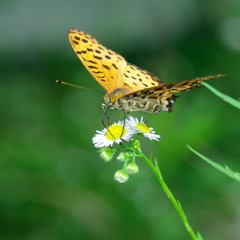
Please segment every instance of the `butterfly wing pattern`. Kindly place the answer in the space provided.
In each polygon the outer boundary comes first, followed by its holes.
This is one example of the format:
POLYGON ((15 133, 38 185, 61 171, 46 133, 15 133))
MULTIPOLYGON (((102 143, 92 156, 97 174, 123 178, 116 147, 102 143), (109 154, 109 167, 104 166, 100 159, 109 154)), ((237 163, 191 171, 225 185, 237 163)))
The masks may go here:
POLYGON ((165 84, 161 81, 153 74, 134 65, 130 64, 119 54, 109 49, 98 43, 98 41, 88 34, 85 33, 76 29, 70 29, 68 33, 69 41, 75 52, 83 64, 91 74, 97 81, 107 92, 104 96, 105 104, 108 108, 126 111, 142 111, 150 113, 158 113, 163 111, 170 112, 177 96, 173 94, 196 88, 201 86, 202 81, 203 81, 224 76, 221 74, 185 81, 175 83, 165 84))

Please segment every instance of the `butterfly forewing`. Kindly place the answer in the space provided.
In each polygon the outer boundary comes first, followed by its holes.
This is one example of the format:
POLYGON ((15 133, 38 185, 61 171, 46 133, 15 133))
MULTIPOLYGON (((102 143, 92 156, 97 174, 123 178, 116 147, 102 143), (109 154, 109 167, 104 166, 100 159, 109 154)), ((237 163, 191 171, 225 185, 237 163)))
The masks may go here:
POLYGON ((70 29, 68 33, 70 43, 74 50, 77 55, 87 69, 103 88, 108 92, 112 92, 113 90, 122 86, 122 75, 126 67, 127 63, 124 58, 120 55, 98 43, 98 41, 82 31, 79 31, 75 29, 70 29))

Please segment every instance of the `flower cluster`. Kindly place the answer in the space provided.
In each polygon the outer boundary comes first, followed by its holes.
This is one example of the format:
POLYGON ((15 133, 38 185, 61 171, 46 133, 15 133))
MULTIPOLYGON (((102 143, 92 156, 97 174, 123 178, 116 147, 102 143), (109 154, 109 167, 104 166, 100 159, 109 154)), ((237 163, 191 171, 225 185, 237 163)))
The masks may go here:
POLYGON ((111 146, 115 143, 119 144, 121 142, 124 140, 126 141, 130 141, 133 137, 135 134, 139 133, 143 134, 143 136, 150 139, 151 140, 155 140, 159 141, 160 135, 155 134, 155 132, 153 128, 149 128, 144 122, 142 116, 140 120, 131 116, 124 122, 125 121, 119 121, 102 130, 103 131, 98 131, 95 135, 92 140, 95 147, 97 148, 101 148, 111 146))
POLYGON ((96 133, 92 140, 95 147, 100 148, 100 156, 105 162, 109 162, 114 156, 116 152, 121 151, 119 155, 115 158, 123 163, 123 168, 117 171, 114 175, 114 179, 120 183, 127 182, 130 174, 135 174, 139 172, 139 168, 136 162, 136 158, 141 156, 141 149, 139 140, 137 139, 140 134, 151 140, 159 141, 160 135, 155 134, 155 131, 147 126, 143 120, 143 117, 141 117, 140 121, 136 118, 130 116, 124 121, 119 121, 100 131, 96 133), (114 143, 119 144, 119 147, 115 148, 108 148, 109 146, 113 146, 114 143), (123 144, 123 140, 130 142, 127 146, 123 144))

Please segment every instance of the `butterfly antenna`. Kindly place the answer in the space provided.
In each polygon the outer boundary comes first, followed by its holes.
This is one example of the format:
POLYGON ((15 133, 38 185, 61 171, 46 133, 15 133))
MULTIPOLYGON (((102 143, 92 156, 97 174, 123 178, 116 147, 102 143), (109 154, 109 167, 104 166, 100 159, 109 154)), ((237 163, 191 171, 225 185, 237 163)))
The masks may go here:
POLYGON ((105 93, 98 90, 85 87, 80 86, 73 84, 58 80, 55 81, 58 83, 63 84, 71 86, 78 88, 89 90, 95 91, 100 93, 103 94, 105 93))

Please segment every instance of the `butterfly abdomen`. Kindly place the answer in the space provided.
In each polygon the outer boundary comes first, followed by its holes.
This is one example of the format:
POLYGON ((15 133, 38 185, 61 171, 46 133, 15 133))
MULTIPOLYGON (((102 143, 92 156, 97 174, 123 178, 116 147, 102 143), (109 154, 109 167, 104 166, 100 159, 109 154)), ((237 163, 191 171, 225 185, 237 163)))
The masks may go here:
POLYGON ((176 96, 174 96, 168 99, 163 100, 158 98, 141 97, 137 96, 132 96, 134 97, 129 97, 127 98, 123 97, 117 100, 112 104, 109 105, 109 108, 117 110, 128 111, 141 111, 149 113, 169 112, 172 111, 173 104, 175 103, 176 96))

